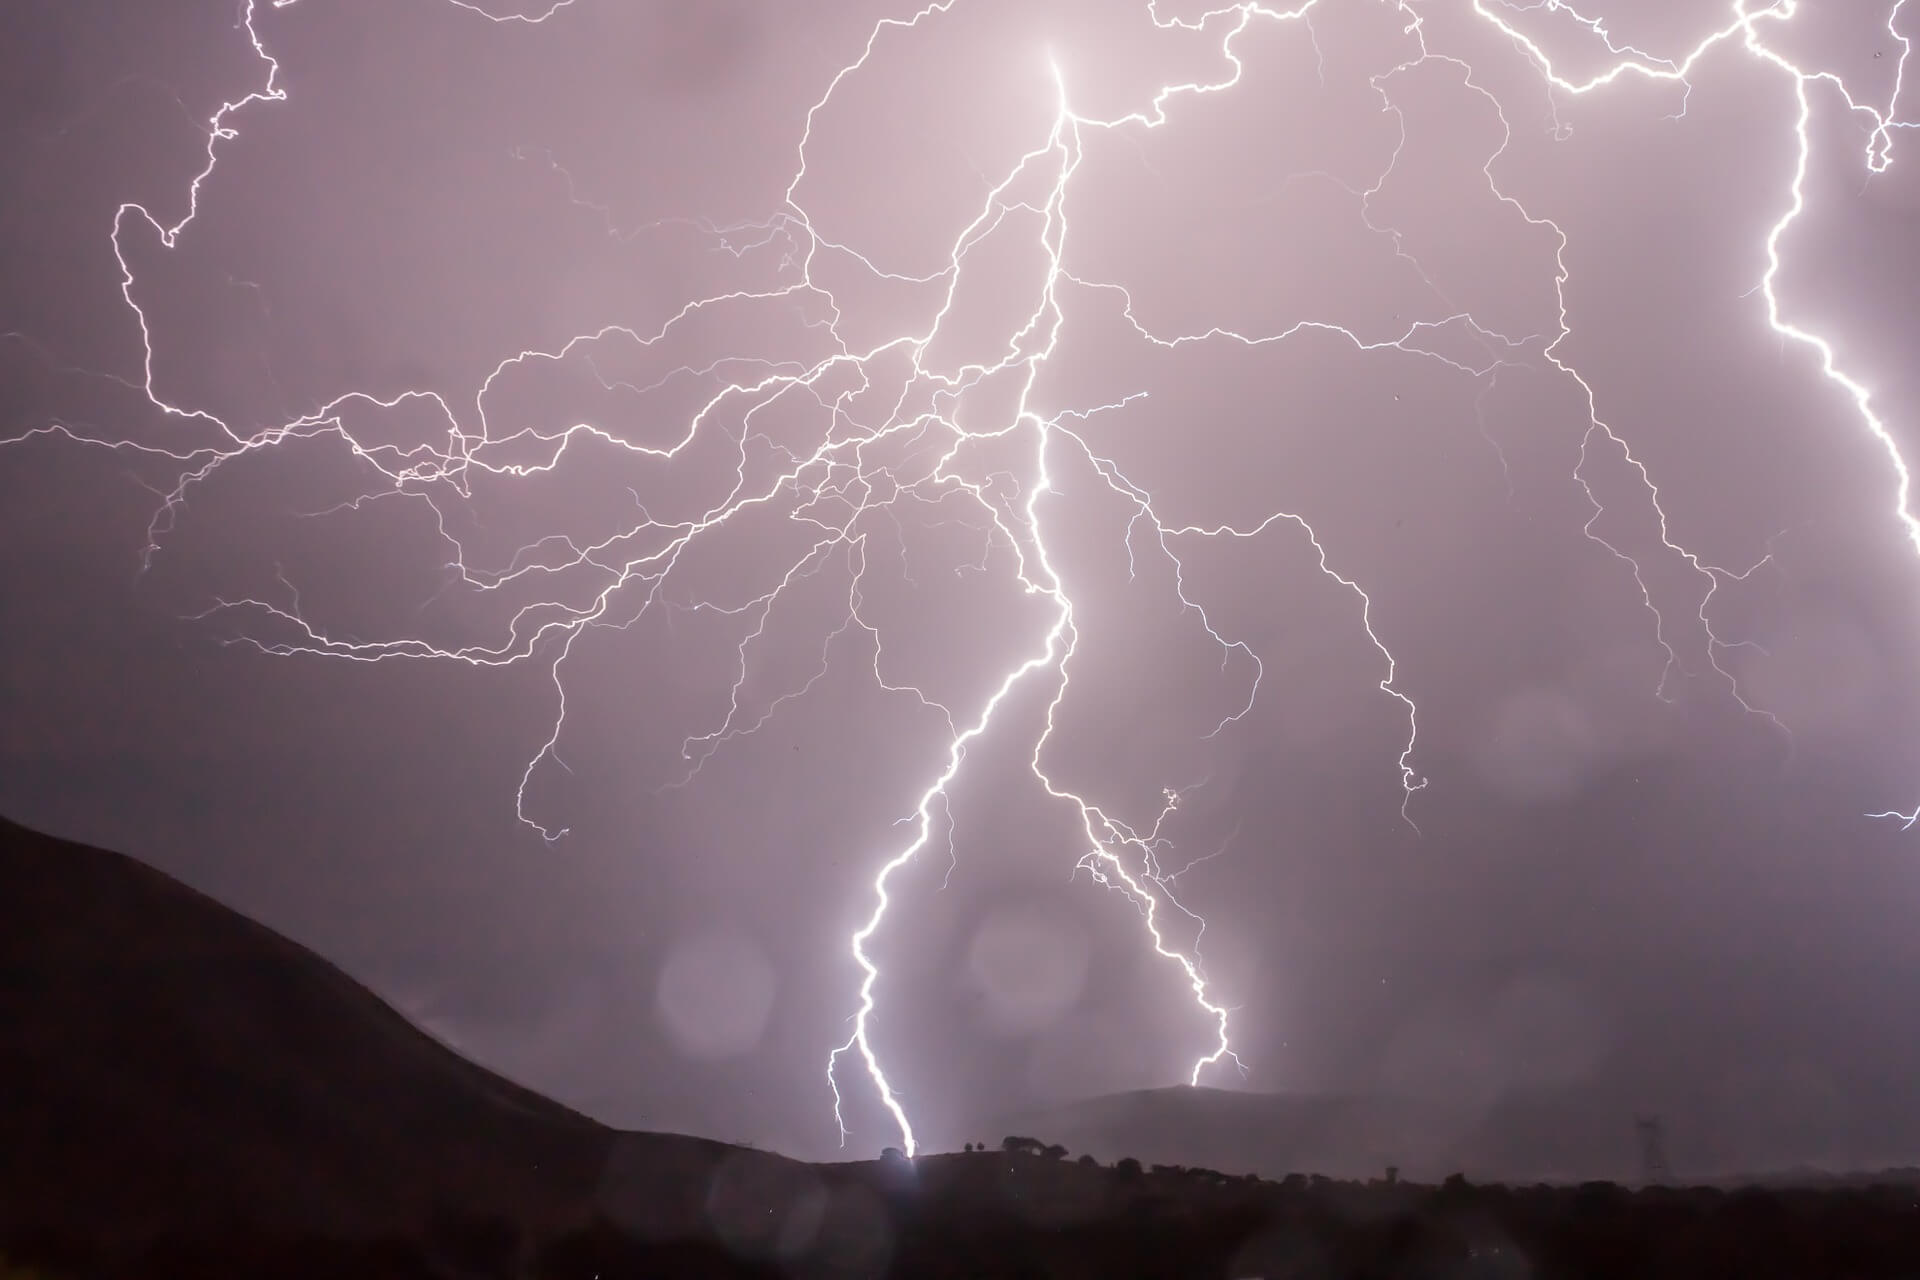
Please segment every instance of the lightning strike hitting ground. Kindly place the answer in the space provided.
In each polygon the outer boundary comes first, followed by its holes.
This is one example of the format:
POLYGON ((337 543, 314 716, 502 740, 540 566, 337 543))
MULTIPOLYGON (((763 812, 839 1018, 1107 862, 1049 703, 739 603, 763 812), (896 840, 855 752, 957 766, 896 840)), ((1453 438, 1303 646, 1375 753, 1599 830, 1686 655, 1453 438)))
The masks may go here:
MULTIPOLYGON (((1071 269, 1068 201, 1090 137, 1174 129, 1191 99, 1232 93, 1247 74, 1237 44, 1262 24, 1292 25, 1319 52, 1313 12, 1391 0, 1305 0, 1289 8, 1242 2, 1181 18, 1147 4, 1154 27, 1218 38, 1215 78, 1164 84, 1133 111, 1098 119, 1074 109, 1074 85, 1054 67, 1055 110, 1045 133, 993 183, 934 274, 887 272, 857 247, 824 237, 800 197, 822 111, 903 38, 929 38, 962 0, 941 0, 878 22, 801 119, 786 207, 759 225, 724 227, 686 221, 734 256, 778 244, 789 266, 785 284, 694 299, 649 333, 613 325, 501 360, 463 406, 429 390, 343 393, 311 412, 267 429, 243 432, 212 412, 163 395, 152 333, 125 246, 141 228, 166 250, 188 233, 242 112, 289 100, 280 64, 261 35, 257 0, 248 0, 238 22, 264 71, 260 87, 221 105, 207 122, 205 158, 170 219, 130 201, 114 212, 109 240, 143 356, 137 377, 101 373, 137 390, 165 418, 211 435, 182 448, 83 430, 60 420, 35 425, 6 444, 50 434, 170 463, 144 555, 150 562, 193 491, 245 456, 304 440, 333 439, 378 479, 335 511, 396 499, 430 509, 458 584, 481 594, 558 583, 513 612, 502 636, 456 647, 405 634, 370 641, 333 634, 305 617, 292 582, 283 601, 222 597, 205 613, 253 619, 246 641, 268 652, 375 662, 415 657, 490 666, 543 663, 555 690, 555 719, 521 777, 516 811, 548 841, 565 834, 528 814, 527 785, 556 754, 568 713, 567 659, 589 626, 629 627, 651 611, 706 611, 742 621, 732 682, 714 726, 685 739, 683 787, 728 743, 754 733, 823 677, 843 636, 865 638, 877 687, 931 712, 944 732, 944 766, 920 791, 903 845, 876 859, 871 911, 849 941, 861 977, 849 1037, 829 1054, 825 1075, 844 1143, 840 1066, 855 1057, 911 1155, 919 1145, 902 1093, 888 1077, 872 1039, 883 974, 868 946, 889 923, 893 880, 951 821, 951 790, 973 748, 1020 691, 1034 685, 1046 711, 1027 763, 1040 788, 1075 816, 1084 846, 1067 864, 1138 907, 1152 951, 1179 969, 1215 1035, 1188 1072, 1191 1083, 1233 1053, 1227 1008, 1211 990, 1198 949, 1206 923, 1174 894, 1175 879, 1228 844, 1169 873, 1161 864, 1185 790, 1169 786, 1136 822, 1123 801, 1099 800, 1056 779, 1048 754, 1079 655, 1083 615, 1050 541, 1060 524, 1057 475, 1097 479, 1131 512, 1125 550, 1132 571, 1137 530, 1172 572, 1178 606, 1252 676, 1216 734, 1253 711, 1266 668, 1249 643, 1218 630, 1203 600, 1190 595, 1180 549, 1211 540, 1302 536, 1324 575, 1352 594, 1359 629, 1380 656, 1379 689, 1405 709, 1406 735, 1397 759, 1404 817, 1426 780, 1416 769, 1417 705, 1395 682, 1396 658, 1373 622, 1373 601, 1302 515, 1278 510, 1247 524, 1163 520, 1152 493, 1099 448, 1095 418, 1126 413, 1143 392, 1066 410, 1035 403, 1035 385, 1079 308, 1110 307, 1151 345, 1279 345, 1306 333, 1429 360, 1487 389, 1502 370, 1538 357, 1578 388, 1587 408, 1575 478, 1591 507, 1586 534, 1627 567, 1667 661, 1656 695, 1684 664, 1640 562, 1595 530, 1604 510, 1586 466, 1602 450, 1621 456, 1642 483, 1665 549, 1698 576, 1706 663, 1744 709, 1783 726, 1747 700, 1726 668, 1708 614, 1716 590, 1753 572, 1709 564, 1674 539, 1658 486, 1623 437, 1601 417, 1596 389, 1559 353, 1570 332, 1566 233, 1503 190, 1495 173, 1514 135, 1504 105, 1464 58, 1429 48, 1426 15, 1463 6, 1525 56, 1550 98, 1594 94, 1627 77, 1672 82, 1690 94, 1689 72, 1710 56, 1747 56, 1777 72, 1798 107, 1781 210, 1759 237, 1767 264, 1757 286, 1772 330, 1809 349, 1886 452, 1895 477, 1892 514, 1920 552, 1920 521, 1909 508, 1911 474, 1885 421, 1830 341, 1790 321, 1778 290, 1783 238, 1803 211, 1818 94, 1872 123, 1865 165, 1876 173, 1891 165, 1898 110, 1910 40, 1899 31, 1906 0, 1891 3, 1885 27, 1901 51, 1885 105, 1868 104, 1834 73, 1801 68, 1768 40, 1797 16, 1798 0, 1734 1, 1722 26, 1672 58, 1615 42, 1604 22, 1554 0, 1397 0, 1405 54, 1369 85, 1401 130, 1388 165, 1358 197, 1363 222, 1446 299, 1373 209, 1407 143, 1394 80, 1422 64, 1442 65, 1494 107, 1501 133, 1481 168, 1494 197, 1557 238, 1553 332, 1504 335, 1458 307, 1374 334, 1309 319, 1266 334, 1219 327, 1167 335, 1140 321, 1127 287, 1071 269), (978 706, 956 710, 893 674, 885 636, 864 610, 870 536, 907 502, 960 507, 984 537, 977 572, 1000 562, 1049 615, 978 706), (831 350, 785 360, 741 356, 672 371, 640 394, 679 376, 723 381, 665 445, 638 445, 595 423, 494 433, 487 406, 496 383, 511 372, 623 342, 651 350, 701 312, 776 300, 814 309, 806 328, 831 350), (692 518, 655 520, 638 497, 635 523, 589 543, 556 533, 523 547, 501 568, 473 564, 448 515, 480 478, 522 479, 553 471, 583 442, 625 453, 636 467, 668 467, 719 432, 738 453, 731 489, 692 518), (1030 305, 994 360, 941 368, 930 354, 947 328, 971 257, 988 238, 1030 225, 1042 266, 1025 285, 1030 305), (717 531, 771 511, 807 528, 809 543, 769 589, 732 601, 693 587, 691 604, 675 599, 683 558, 717 531), (824 636, 811 675, 756 705, 748 685, 776 607, 800 583, 838 564, 850 575, 844 620, 824 636), (823 278, 826 262, 879 281, 944 291, 930 322, 863 347, 848 342, 841 300, 823 278), (1535 13, 1559 13, 1608 55, 1605 69, 1583 80, 1565 76, 1526 27, 1535 13), (374 443, 348 427, 350 412, 427 408, 445 423, 445 445, 374 443), (756 423, 795 403, 823 409, 831 425, 809 449, 779 444, 756 423), (959 425, 964 393, 1005 378, 1019 386, 1013 410, 989 426, 959 425), (850 406, 899 360, 908 370, 889 412, 864 422, 850 406), (1018 451, 1018 470, 978 475, 967 460, 984 444, 1018 451), (1466 336, 1484 357, 1463 361, 1432 341, 1447 332, 1466 336), (783 460, 764 476, 752 465, 770 456, 783 460), (716 423, 737 413, 738 439, 716 423)), ((518 15, 447 0, 478 18, 533 27, 565 18, 570 0, 518 15)), ((1872 815, 1920 823, 1920 811, 1872 815)))

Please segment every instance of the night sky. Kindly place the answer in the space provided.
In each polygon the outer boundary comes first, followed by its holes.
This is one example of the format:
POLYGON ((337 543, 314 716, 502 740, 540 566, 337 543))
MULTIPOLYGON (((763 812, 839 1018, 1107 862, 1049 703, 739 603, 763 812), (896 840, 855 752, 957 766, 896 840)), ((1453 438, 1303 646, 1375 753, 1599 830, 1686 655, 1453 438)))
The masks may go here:
MULTIPOLYGON (((1543 2, 1320 0, 1302 17, 1180 4, 955 0, 951 5, 575 2, 549 13, 431 0, 303 0, 250 15, 286 96, 232 111, 207 175, 209 117, 270 82, 237 3, 15 0, 0 28, 0 812, 135 855, 321 951, 463 1052, 611 1123, 749 1140, 812 1159, 841 1150, 825 1066, 861 1001, 850 937, 875 911, 874 873, 918 839, 865 950, 880 970, 868 1038, 924 1146, 957 1146, 984 1114, 1185 1079, 1216 1036, 1179 963, 1157 954, 1116 867, 1155 897, 1167 950, 1199 955, 1238 1056, 1199 1072, 1219 1088, 1493 1099, 1514 1091, 1578 1091, 1666 1118, 1676 1167, 1919 1159, 1920 830, 1865 815, 1920 805, 1920 571, 1887 449, 1813 347, 1769 325, 1768 237, 1795 197, 1799 66, 1811 110, 1803 212, 1777 239, 1781 318, 1825 339, 1900 449, 1920 451, 1920 193, 1895 90, 1920 18, 1900 0, 1826 0, 1722 38, 1689 71, 1561 90, 1620 59, 1675 60, 1737 20, 1737 5, 1595 1, 1596 29, 1543 2)), ((900 1139, 854 1049, 835 1072, 854 1155, 900 1139)))

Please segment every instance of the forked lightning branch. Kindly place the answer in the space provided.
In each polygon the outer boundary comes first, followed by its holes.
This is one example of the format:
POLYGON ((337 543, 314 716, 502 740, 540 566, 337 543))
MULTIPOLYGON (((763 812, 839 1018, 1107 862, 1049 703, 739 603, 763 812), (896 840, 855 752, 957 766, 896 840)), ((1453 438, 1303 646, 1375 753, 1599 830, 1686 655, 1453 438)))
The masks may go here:
MULTIPOLYGON (((1082 845, 1062 858, 1137 907, 1145 946, 1178 972, 1213 1033, 1195 1049, 1190 1081, 1236 1064, 1227 1005, 1210 984, 1197 944, 1206 924, 1174 891, 1179 870, 1162 865, 1181 792, 1099 796, 1061 781, 1049 750, 1090 621, 1057 547, 1069 510, 1055 492, 1061 474, 1100 484, 1131 514, 1124 557, 1159 556, 1170 570, 1176 604, 1247 677, 1216 733, 1251 713, 1261 695, 1262 654, 1215 620, 1218 604, 1191 590, 1182 556, 1207 540, 1302 539, 1323 574, 1351 595, 1354 632, 1377 652, 1378 690, 1405 718, 1404 744, 1394 760, 1407 823, 1421 787, 1416 696, 1397 682, 1392 637, 1375 628, 1372 598, 1302 514, 1280 509, 1247 523, 1163 519, 1151 487, 1100 447, 1099 418, 1131 412, 1138 393, 1065 407, 1040 403, 1035 387, 1071 326, 1099 308, 1154 346, 1276 346, 1307 336, 1425 360, 1479 383, 1532 356, 1576 388, 1586 411, 1577 483, 1591 507, 1586 533, 1620 562, 1626 605, 1643 609, 1671 673, 1683 664, 1641 561, 1597 531, 1603 505, 1584 468, 1601 445, 1628 461, 1657 517, 1663 549, 1696 578, 1706 663, 1741 707, 1778 726, 1725 669, 1707 608, 1715 591, 1757 567, 1712 565, 1675 539, 1654 477, 1598 406, 1604 398, 1560 352, 1578 320, 1567 308, 1567 234, 1500 186, 1514 116, 1468 58, 1430 43, 1428 18, 1465 14, 1522 57, 1549 103, 1602 95, 1621 81, 1671 82, 1684 102, 1693 72, 1711 59, 1746 59, 1793 105, 1792 124, 1777 140, 1787 177, 1775 204, 1728 234, 1752 237, 1765 256, 1753 303, 1780 338, 1808 349, 1852 416, 1833 428, 1868 431, 1886 451, 1888 518, 1920 552, 1920 522, 1910 508, 1910 474, 1883 410, 1831 340, 1800 324, 1779 289, 1788 231, 1806 208, 1806 181, 1825 112, 1857 118, 1868 141, 1857 162, 1871 174, 1894 164, 1909 40, 1902 27, 1907 0, 1881 6, 1896 65, 1874 100, 1831 71, 1802 66, 1782 51, 1801 7, 1797 0, 1734 0, 1709 33, 1688 48, 1649 51, 1615 39, 1604 19, 1551 0, 1305 0, 1289 6, 1237 4, 1175 16, 1149 0, 1146 14, 1159 31, 1199 37, 1218 50, 1203 78, 1165 83, 1119 116, 1085 114, 1067 67, 1097 66, 1098 59, 1063 56, 1052 66, 1051 119, 988 183, 936 271, 912 278, 890 273, 862 248, 823 235, 801 195, 837 100, 913 41, 934 41, 967 0, 944 0, 879 21, 792 129, 797 153, 781 207, 756 228, 706 228, 719 241, 785 245, 790 265, 777 286, 689 299, 657 329, 597 328, 550 350, 510 352, 465 400, 422 389, 342 392, 310 413, 260 430, 241 430, 207 408, 169 398, 131 246, 174 248, 192 234, 228 145, 256 111, 296 109, 257 0, 247 0, 240 26, 262 69, 256 86, 223 104, 208 121, 203 162, 167 200, 120 206, 103 249, 118 260, 127 319, 141 337, 139 368, 99 371, 135 386, 192 445, 42 421, 7 443, 48 435, 141 455, 170 473, 149 525, 151 559, 186 504, 249 455, 306 440, 332 440, 376 480, 342 508, 394 497, 430 507, 461 585, 477 593, 590 580, 591 590, 525 602, 490 639, 453 647, 415 635, 341 636, 305 616, 293 582, 282 597, 222 596, 209 612, 241 619, 248 641, 272 653, 365 662, 429 659, 486 666, 539 665, 551 676, 555 715, 520 779, 518 815, 550 841, 566 833, 531 816, 526 791, 539 768, 556 760, 573 689, 567 659, 590 627, 625 626, 688 597, 743 620, 730 686, 715 689, 713 724, 683 744, 690 772, 815 687, 835 636, 864 633, 877 686, 928 709, 944 735, 941 769, 899 803, 906 827, 896 847, 874 851, 870 912, 848 942, 860 976, 848 1038, 829 1053, 824 1073, 844 1142, 843 1090, 857 1085, 876 1094, 910 1155, 918 1145, 904 1091, 890 1077, 872 1036, 890 993, 869 944, 911 906, 895 899, 895 875, 943 836, 954 788, 976 743, 1016 697, 1046 708, 1025 756, 1036 788, 1073 818, 1082 845), (1162 333, 1141 320, 1127 286, 1077 269, 1069 208, 1088 148, 1115 137, 1192 129, 1198 99, 1232 95, 1248 81, 1242 43, 1273 27, 1315 42, 1314 19, 1359 6, 1393 11, 1397 33, 1366 88, 1401 128, 1400 142, 1360 201, 1367 230, 1384 235, 1373 206, 1408 146, 1397 90, 1410 70, 1430 64, 1490 104, 1500 124, 1481 166, 1490 195, 1554 237, 1557 310, 1536 333, 1505 333, 1468 312, 1438 311, 1379 332, 1308 320, 1267 332, 1216 326, 1162 333), (864 612, 868 540, 909 503, 963 511, 1020 591, 1044 604, 1043 617, 979 705, 949 705, 896 673, 885 628, 864 612), (778 361, 744 355, 674 372, 719 379, 720 387, 655 443, 638 444, 594 421, 553 429, 496 429, 488 414, 496 383, 520 369, 618 342, 659 349, 702 313, 751 302, 796 302, 824 318, 825 352, 778 361), (508 483, 555 471, 586 445, 621 452, 638 473, 685 466, 727 423, 739 423, 737 482, 697 514, 654 519, 641 504, 630 524, 589 542, 555 532, 520 549, 503 568, 478 564, 449 518, 479 480, 508 483), (1021 314, 989 360, 957 364, 938 355, 981 244, 1000 234, 1030 235, 1036 265, 1017 285, 1021 314), (770 697, 755 692, 774 607, 837 554, 852 568, 843 620, 811 645, 811 674, 770 697), (773 569, 771 589, 741 601, 701 588, 697 552, 723 531, 774 513, 804 530, 800 553, 773 569), (824 269, 933 290, 941 300, 928 318, 877 340, 853 341, 824 269), (821 406, 834 425, 803 446, 776 446, 777 466, 750 465, 757 420, 803 400, 821 406), (366 437, 348 424, 402 408, 445 420, 444 442, 404 447, 366 437), (904 388, 889 413, 845 414, 846 389, 889 378, 904 388), (1012 385, 1011 407, 992 422, 954 411, 970 390, 1012 385), (1540 31, 1575 31, 1586 77, 1563 72, 1540 31), (972 460, 983 445, 1017 459, 1012 475, 982 475, 972 460), (1436 339, 1465 333, 1477 357, 1436 339)), ((461 19, 538 27, 567 20, 574 0, 518 15, 449 0, 461 19)), ((1872 815, 1920 822, 1920 811, 1872 815)))

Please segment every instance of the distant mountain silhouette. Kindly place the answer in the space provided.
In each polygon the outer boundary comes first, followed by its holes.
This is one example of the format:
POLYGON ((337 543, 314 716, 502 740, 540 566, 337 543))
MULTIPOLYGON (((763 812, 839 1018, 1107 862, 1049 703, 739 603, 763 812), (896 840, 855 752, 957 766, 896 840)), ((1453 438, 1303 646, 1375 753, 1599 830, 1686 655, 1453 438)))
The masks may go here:
MULTIPOLYGON (((1575 1183, 1588 1180, 1641 1181, 1642 1154, 1633 1118, 1641 1108, 1633 1090, 1602 1080, 1556 1088, 1509 1091, 1489 1100, 1397 1097, 1383 1094, 1281 1094, 1178 1086, 1112 1094, 971 1121, 968 1132, 1035 1133, 1106 1161, 1128 1154, 1149 1163, 1196 1166, 1276 1178, 1295 1172, 1350 1179, 1378 1178, 1391 1165, 1406 1179, 1437 1181, 1456 1171, 1480 1182, 1575 1183)), ((1888 1125, 1868 1155, 1849 1161, 1808 1162, 1794 1158, 1790 1144, 1746 1143, 1760 1152, 1757 1162, 1697 1158, 1701 1117, 1680 1115, 1697 1147, 1675 1173, 1683 1180, 1732 1184, 1810 1185, 1852 1176, 1840 1171, 1911 1165, 1919 1144, 1912 1121, 1888 1125)), ((1736 1120, 1763 1127, 1771 1118, 1734 1116, 1736 1120)))
POLYGON ((996 1118, 983 1126, 996 1132, 1033 1132, 1104 1160, 1130 1154, 1148 1163, 1197 1166, 1277 1178, 1292 1172, 1361 1179, 1381 1176, 1389 1164, 1406 1177, 1436 1181, 1456 1171, 1486 1181, 1575 1181, 1598 1178, 1633 1181, 1639 1172, 1630 1105, 1573 1092, 1507 1098, 1485 1107, 1372 1095, 1277 1094, 1178 1086, 1108 1095, 996 1118))
POLYGON ((0 1223, 134 1231, 239 1221, 349 1231, 423 1219, 437 1205, 478 1213, 508 1208, 521 1220, 568 1220, 582 1214, 598 1188, 619 1135, 460 1058, 331 964, 210 899, 124 856, 50 837, 0 819, 0 1223))

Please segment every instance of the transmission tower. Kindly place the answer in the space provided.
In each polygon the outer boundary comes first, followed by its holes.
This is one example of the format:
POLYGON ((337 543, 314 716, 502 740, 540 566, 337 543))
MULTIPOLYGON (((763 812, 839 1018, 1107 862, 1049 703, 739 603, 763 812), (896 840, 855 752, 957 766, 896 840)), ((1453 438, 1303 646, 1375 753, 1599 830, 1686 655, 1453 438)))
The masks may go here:
POLYGON ((1671 1171, 1666 1157, 1662 1121, 1656 1116, 1635 1116, 1635 1123, 1640 1145, 1643 1181, 1648 1184, 1664 1184, 1670 1179, 1671 1171))

